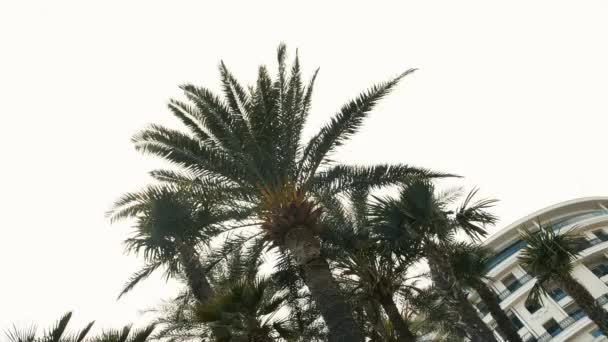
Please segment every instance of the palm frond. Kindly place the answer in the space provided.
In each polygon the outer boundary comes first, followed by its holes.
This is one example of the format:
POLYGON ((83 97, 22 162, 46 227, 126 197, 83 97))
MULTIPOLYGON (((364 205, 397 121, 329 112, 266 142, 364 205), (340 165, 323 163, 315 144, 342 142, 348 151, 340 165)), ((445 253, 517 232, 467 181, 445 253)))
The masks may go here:
POLYGON ((462 230, 473 239, 478 239, 487 235, 487 232, 484 226, 496 223, 498 218, 487 210, 491 208, 498 202, 494 199, 484 199, 473 202, 475 196, 478 192, 477 187, 469 192, 463 203, 457 211, 455 217, 462 230))
POLYGON ((69 322, 72 316, 72 312, 68 312, 61 317, 44 335, 41 340, 41 342, 61 342, 62 336, 66 333, 66 329, 69 322))
POLYGON ((237 183, 243 181, 243 168, 249 165, 231 157, 227 154, 211 146, 203 144, 191 137, 176 130, 169 129, 158 125, 152 125, 137 134, 131 139, 136 149, 142 153, 154 155, 163 159, 183 169, 193 171, 202 175, 210 175, 221 178, 226 178, 237 183))
POLYGON ((83 342, 91 330, 92 326, 94 325, 95 321, 92 321, 87 324, 81 331, 77 332, 74 336, 69 342, 83 342))
POLYGON ((309 141, 304 150, 302 161, 299 168, 303 179, 309 179, 316 171, 330 153, 340 146, 354 134, 358 131, 364 120, 379 101, 385 96, 398 84, 401 79, 415 71, 415 69, 409 69, 396 77, 386 82, 378 84, 372 87, 355 99, 345 104, 339 112, 309 141))
POLYGON ((19 328, 13 324, 12 328, 5 331, 5 336, 9 342, 36 342, 36 337, 37 327, 33 324, 29 326, 24 328, 19 328))
POLYGON ((311 180, 311 187, 316 190, 319 189, 324 189, 333 193, 340 191, 348 191, 363 186, 372 189, 394 185, 398 185, 410 181, 414 178, 432 178, 455 177, 451 174, 435 172, 427 169, 409 166, 402 164, 379 164, 377 165, 364 166, 346 165, 337 165, 323 171, 317 173, 311 180))
POLYGON ((163 262, 153 262, 155 263, 150 263, 146 265, 141 269, 130 276, 130 277, 123 287, 117 298, 118 300, 123 296, 129 292, 138 284, 142 281, 147 278, 156 270, 164 264, 163 262))
POLYGON ((155 325, 153 324, 138 330, 132 331, 131 332, 130 337, 127 342, 146 342, 150 337, 151 336, 155 329, 155 325))
POLYGON ((212 137, 206 132, 204 126, 200 124, 199 120, 201 116, 197 109, 184 102, 176 100, 170 100, 168 106, 171 111, 191 132, 195 137, 199 139, 203 142, 212 143, 213 141, 212 137))

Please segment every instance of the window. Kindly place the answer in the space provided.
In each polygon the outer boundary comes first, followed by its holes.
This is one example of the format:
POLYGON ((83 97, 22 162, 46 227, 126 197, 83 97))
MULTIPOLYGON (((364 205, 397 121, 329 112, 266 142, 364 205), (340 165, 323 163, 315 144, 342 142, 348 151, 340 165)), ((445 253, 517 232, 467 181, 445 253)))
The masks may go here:
POLYGON ((544 323, 543 326, 547 332, 548 333, 553 337, 557 335, 561 332, 561 328, 557 322, 552 318, 551 319, 544 323))
POLYGON ((541 305, 539 303, 531 301, 527 301, 525 304, 526 309, 532 314, 539 310, 541 307, 541 305))
POLYGON ((508 317, 511 321, 516 330, 520 330, 523 326, 522 322, 519 319, 513 312, 509 311, 507 315, 508 317))
POLYGON ((553 284, 547 287, 547 291, 549 295, 553 300, 558 301, 565 297, 566 297, 566 293, 560 288, 553 284))
POLYGON ((501 281, 503 284, 508 290, 512 292, 516 290, 521 286, 521 283, 512 273, 502 279, 501 281))
POLYGON ((597 238, 603 242, 608 241, 608 235, 603 229, 599 229, 592 232, 597 238))
POLYGON ((608 274, 608 260, 604 259, 601 262, 591 267, 591 271, 598 277, 600 278, 608 274))
POLYGON ((481 316, 482 317, 486 316, 489 312, 487 307, 483 301, 476 303, 475 305, 479 312, 480 312, 481 316))

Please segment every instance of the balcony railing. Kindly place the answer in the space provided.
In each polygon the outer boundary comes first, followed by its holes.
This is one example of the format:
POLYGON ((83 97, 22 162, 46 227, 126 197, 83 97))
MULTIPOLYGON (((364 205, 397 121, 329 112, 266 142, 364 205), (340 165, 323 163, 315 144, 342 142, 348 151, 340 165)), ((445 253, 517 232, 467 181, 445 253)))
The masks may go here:
POLYGON ((498 296, 501 301, 505 300, 510 294, 514 292, 521 287, 534 278, 531 275, 527 274, 516 280, 513 284, 509 286, 509 288, 499 293, 498 296), (512 285, 514 284, 519 284, 515 286, 512 285))
MULTIPOLYGON (((558 323, 559 327, 551 332, 547 332, 539 337, 537 340, 539 342, 545 342, 549 341, 554 337, 558 335, 565 330, 570 326, 575 323, 579 320, 588 316, 583 312, 578 310, 570 316, 564 319, 558 323)), ((608 303, 608 293, 597 298, 596 301, 599 305, 603 305, 608 303)))
POLYGON ((576 322, 577 320, 571 317, 567 317, 558 323, 559 327, 551 333, 547 332, 538 338, 538 342, 545 342, 550 340, 554 337, 558 335, 563 331, 576 322))

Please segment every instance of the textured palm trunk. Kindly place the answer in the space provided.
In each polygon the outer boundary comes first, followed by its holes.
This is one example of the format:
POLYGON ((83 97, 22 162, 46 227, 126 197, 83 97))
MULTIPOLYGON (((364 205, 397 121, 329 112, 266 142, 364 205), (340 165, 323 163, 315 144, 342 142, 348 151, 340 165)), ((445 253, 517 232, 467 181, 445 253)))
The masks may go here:
POLYGON ((206 274, 200 262, 199 255, 193 246, 183 243, 179 246, 179 253, 180 261, 184 268, 184 272, 188 282, 189 287, 197 301, 203 302, 209 299, 212 293, 211 287, 207 279, 206 274))
POLYGON ((602 306, 598 305, 589 291, 569 274, 563 276, 558 280, 560 286, 581 308, 593 322, 597 325, 604 336, 608 337, 608 313, 602 306))
POLYGON ((392 326, 396 333, 398 342, 416 342, 416 336, 412 332, 399 311, 392 297, 390 296, 381 296, 379 300, 390 321, 392 326))
MULTIPOLYGON (((184 269, 184 273, 191 291, 196 300, 201 303, 207 301, 212 295, 212 289, 208 281, 206 273, 200 261, 199 255, 194 247, 186 243, 179 243, 179 257, 184 269)), ((230 333, 225 327, 213 327, 212 330, 213 334, 217 340, 225 340, 230 337, 230 333)))
POLYGON ((288 231, 285 236, 285 244, 292 254, 296 262, 304 269, 304 281, 316 303, 329 330, 328 342, 364 342, 364 337, 353 316, 352 311, 342 294, 330 270, 329 265, 325 259, 320 256, 320 244, 317 238, 305 227, 296 227, 288 231))
POLYGON ((365 323, 362 324, 362 330, 364 330, 367 338, 369 338, 369 342, 396 342, 386 337, 383 329, 381 320, 380 316, 380 309, 376 302, 368 301, 365 306, 365 309, 357 308, 365 311, 365 315, 362 317, 370 323, 371 327, 369 332, 363 328, 365 323))
POLYGON ((432 279, 438 288, 446 294, 446 299, 452 301, 452 307, 459 314, 461 319, 466 325, 465 329, 469 336, 471 342, 497 342, 495 336, 478 315, 472 304, 468 300, 462 289, 457 282, 453 270, 449 267, 450 263, 449 258, 433 245, 429 244, 426 250, 427 257, 431 273, 432 279))
POLYGON ((497 324, 497 328, 500 334, 506 341, 513 342, 523 342, 514 325, 500 306, 500 301, 497 295, 481 280, 478 279, 473 281, 471 285, 477 292, 482 300, 486 305, 493 318, 494 318, 497 324))

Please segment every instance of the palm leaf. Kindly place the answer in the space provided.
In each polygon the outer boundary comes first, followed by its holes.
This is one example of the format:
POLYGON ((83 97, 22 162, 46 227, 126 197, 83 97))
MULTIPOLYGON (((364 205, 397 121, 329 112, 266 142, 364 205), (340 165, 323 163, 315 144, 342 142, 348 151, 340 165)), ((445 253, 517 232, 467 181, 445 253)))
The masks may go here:
POLYGON ((355 99, 345 104, 339 112, 309 141, 304 150, 302 161, 299 168, 302 179, 309 179, 326 158, 328 154, 332 152, 341 145, 359 130, 364 120, 379 101, 385 96, 398 84, 401 79, 415 71, 415 69, 409 69, 391 80, 383 83, 378 84, 372 87, 355 99))

